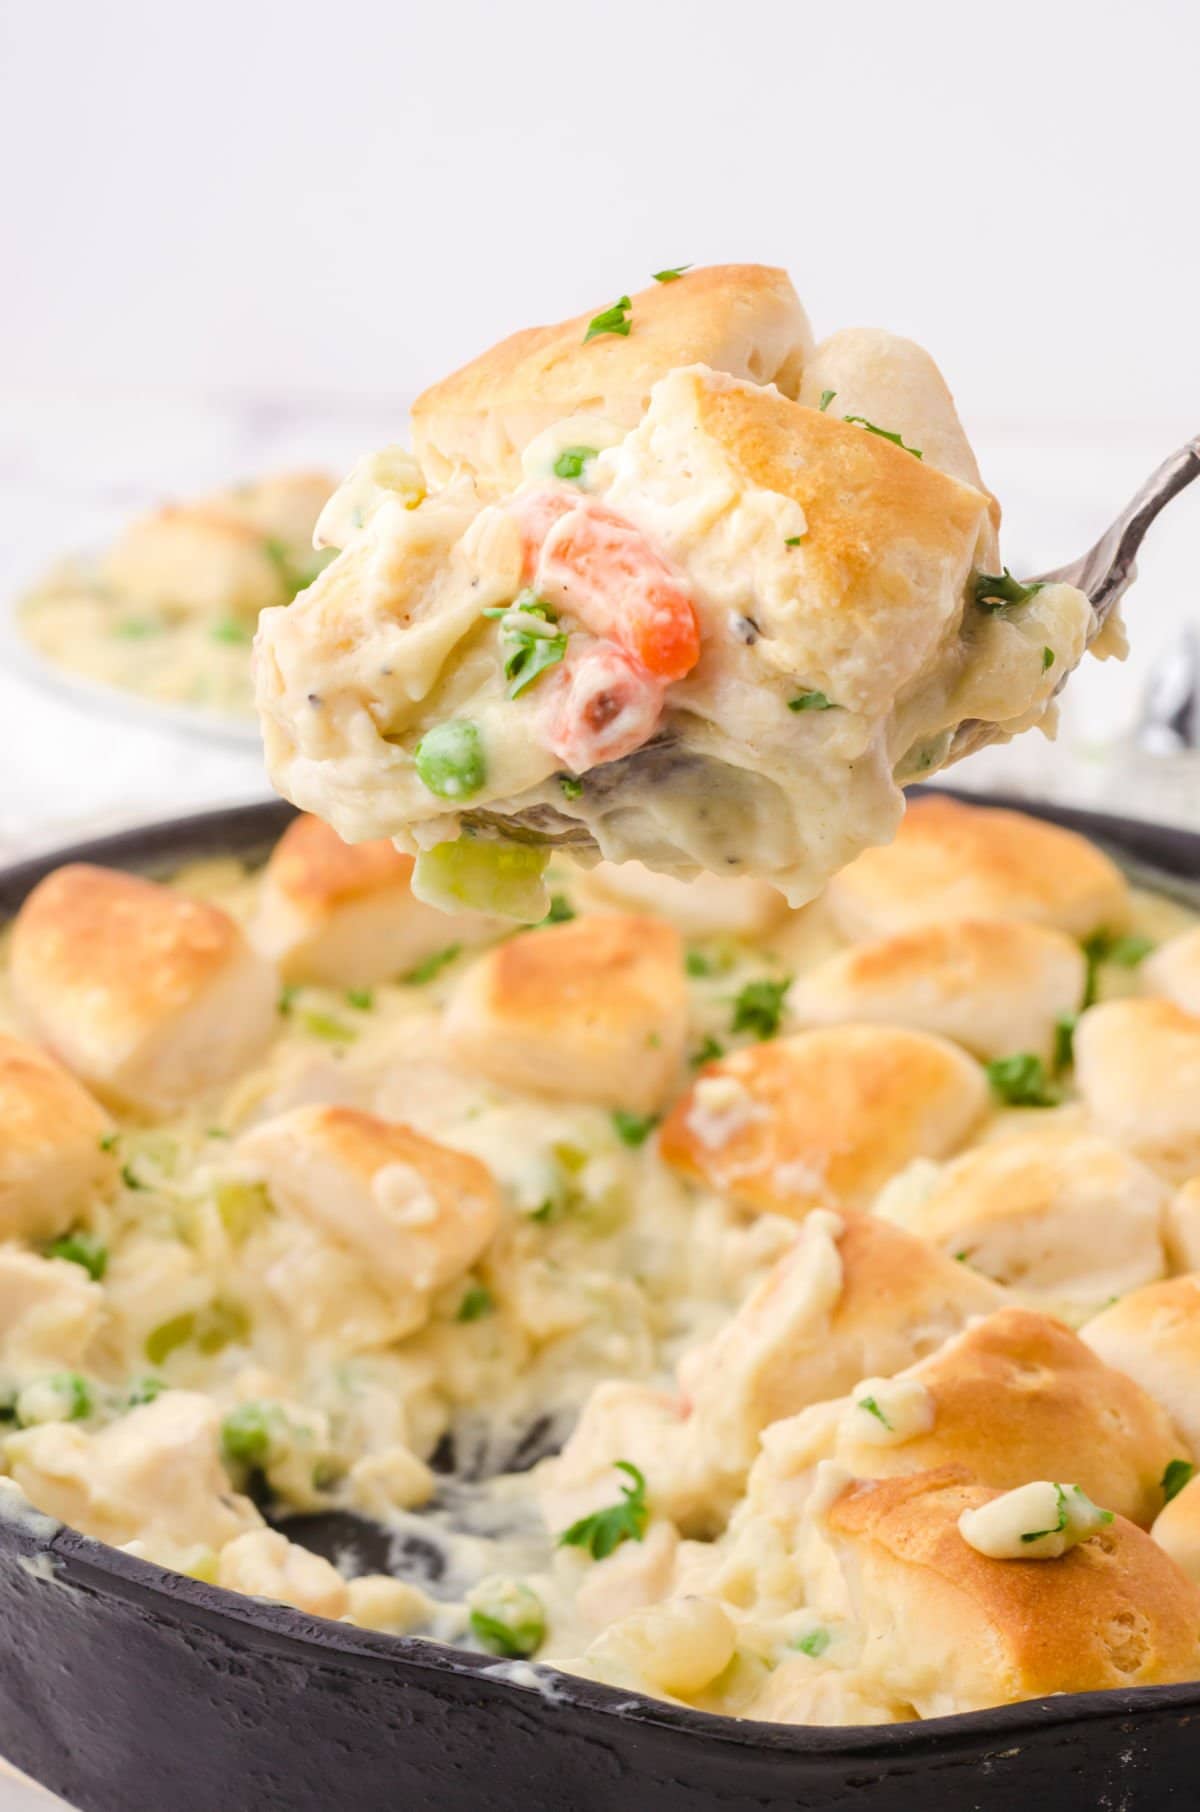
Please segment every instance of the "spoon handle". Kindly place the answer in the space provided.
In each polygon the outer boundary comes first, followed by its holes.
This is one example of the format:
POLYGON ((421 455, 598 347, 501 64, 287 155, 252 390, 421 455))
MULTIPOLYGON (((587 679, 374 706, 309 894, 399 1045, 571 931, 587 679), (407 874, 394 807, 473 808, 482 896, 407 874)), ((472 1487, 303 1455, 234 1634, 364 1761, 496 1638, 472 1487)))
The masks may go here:
POLYGON ((1165 505, 1200 475, 1200 436, 1195 437, 1174 453, 1159 466, 1096 544, 1076 562, 1037 577, 1044 582, 1064 582, 1077 586, 1086 593, 1092 603, 1097 631, 1135 577, 1135 559, 1148 529, 1165 505))

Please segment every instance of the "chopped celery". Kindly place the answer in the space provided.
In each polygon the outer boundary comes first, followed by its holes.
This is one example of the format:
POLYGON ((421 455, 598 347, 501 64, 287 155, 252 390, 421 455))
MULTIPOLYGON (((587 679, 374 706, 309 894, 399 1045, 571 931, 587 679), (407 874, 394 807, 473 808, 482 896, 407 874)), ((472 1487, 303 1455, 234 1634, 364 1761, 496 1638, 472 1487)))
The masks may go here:
POLYGON ((550 903, 543 875, 550 857, 547 851, 535 847, 465 838, 441 844, 418 855, 411 883, 415 897, 444 911, 474 910, 528 924, 540 923, 547 915, 550 903))

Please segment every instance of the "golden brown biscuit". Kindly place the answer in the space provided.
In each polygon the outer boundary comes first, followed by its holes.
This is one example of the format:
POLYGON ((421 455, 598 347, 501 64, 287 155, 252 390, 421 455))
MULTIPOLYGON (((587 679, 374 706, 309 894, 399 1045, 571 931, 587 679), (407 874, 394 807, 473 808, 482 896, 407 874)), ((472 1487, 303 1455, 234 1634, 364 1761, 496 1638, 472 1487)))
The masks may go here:
POLYGON ((884 936, 922 925, 969 917, 1012 918, 1054 927, 1079 939, 1099 929, 1121 930, 1129 916, 1128 885, 1109 858, 1076 833, 1017 812, 979 807, 941 795, 914 800, 893 843, 866 852, 830 882, 827 903, 842 934, 856 941, 884 936))
POLYGON ((78 863, 56 870, 36 887, 19 912, 12 934, 11 971, 15 1002, 23 1025, 104 1100, 152 1114, 166 1114, 235 1076, 261 1053, 274 1027, 277 986, 275 972, 253 952, 235 922, 222 911, 142 878, 78 863))
POLYGON ((1076 1322, 1114 1297, 1165 1275, 1164 1222, 1168 1192, 1158 1177, 1121 1147, 1102 1136, 1055 1122, 965 1151, 929 1177, 901 1177, 876 1205, 876 1211, 895 1218, 909 1231, 1036 1305, 1076 1322))
POLYGON ((482 915, 441 913, 414 898, 410 888, 413 860, 384 839, 347 845, 330 826, 311 816, 301 816, 284 832, 262 874, 256 916, 249 933, 256 947, 278 966, 284 979, 355 988, 402 978, 425 958, 459 942, 476 941, 496 927, 482 915))
POLYGON ((884 1183, 916 1157, 946 1157, 961 1145, 988 1105, 983 1072, 964 1052, 942 1039, 896 1027, 849 1025, 807 1032, 750 1047, 708 1066, 673 1110, 661 1132, 662 1156, 680 1171, 749 1206, 801 1217, 817 1206, 866 1208, 884 1183))
POLYGON ((584 338, 597 308, 558 324, 519 331, 423 393, 412 407, 413 446, 430 478, 441 485, 457 470, 469 470, 494 489, 508 488, 522 481, 521 452, 539 433, 571 416, 591 414, 628 430, 642 417, 652 385, 674 368, 699 363, 757 384, 776 384, 785 395, 795 396, 813 340, 806 316, 786 272, 763 265, 701 267, 673 283, 652 285, 631 297, 629 334, 584 338))
POLYGON ((1151 1530, 1153 1538, 1194 1583, 1200 1584, 1200 1478, 1194 1477, 1163 1508, 1151 1530))
POLYGON ((1082 1099, 1094 1123, 1169 1179, 1182 1184, 1200 1169, 1200 1020, 1165 1000, 1133 998, 1106 1001, 1084 1013, 1075 1034, 1075 1077, 1082 1099))
POLYGON ((1107 1307, 1081 1329, 1081 1337, 1109 1366, 1128 1375, 1164 1407, 1195 1457, 1200 1460, 1200 1276, 1188 1275, 1147 1285, 1107 1307))
POLYGON ((251 524, 237 520, 215 506, 171 505, 130 524, 103 562, 106 582, 130 603, 183 616, 231 613, 252 620, 262 608, 287 603, 289 595, 277 564, 265 546, 262 534, 251 524))
MULTIPOLYGON (((861 416, 890 432, 899 433, 906 444, 920 449, 925 462, 981 491, 985 489, 976 459, 965 434, 950 391, 936 363, 924 349, 909 339, 880 329, 856 328, 839 330, 818 345, 806 364, 798 400, 816 409, 827 392, 833 393, 825 405, 828 412, 840 417, 861 416)), ((998 523, 1000 512, 993 499, 993 514, 998 523)))
POLYGON ((844 950, 801 976, 789 991, 788 1008, 798 1024, 817 1025, 861 1021, 901 1025, 951 1038, 984 1060, 1029 1051, 1049 1061, 1054 1051, 1057 1019, 1077 1009, 1084 993, 1086 966, 1080 946, 1059 932, 1019 921, 974 919, 926 925, 844 950))
POLYGON ((107 1138, 112 1126, 107 1115, 75 1079, 42 1051, 15 1038, 0 1034, 0 1239, 47 1240, 65 1231, 115 1185, 118 1163, 107 1138))
POLYGON ((1162 996, 1187 1013, 1200 1017, 1200 925, 1183 932, 1164 943, 1150 955, 1141 967, 1141 981, 1148 992, 1162 996))
POLYGON ((424 1298, 465 1272, 489 1245, 500 1223, 500 1197, 490 1172, 477 1159, 423 1137, 406 1126, 346 1107, 305 1105, 263 1123, 239 1139, 238 1151, 259 1167, 275 1205, 355 1253, 373 1275, 424 1298))
POLYGON ((583 918, 509 938, 479 959, 461 980, 444 1022, 448 1049, 461 1063, 500 1083, 549 1095, 644 1111, 658 1109, 677 1078, 682 1061, 687 1011, 682 942, 677 931, 657 919, 614 914, 583 918))
POLYGON ((762 1506, 804 1499, 820 1462, 830 1460, 854 1477, 892 1477, 956 1464, 990 1487, 1004 1491, 1045 1477, 1078 1483, 1095 1501, 1148 1528, 1161 1509, 1163 1471, 1180 1452, 1179 1435, 1158 1403, 1131 1378, 1109 1367, 1061 1323, 1025 1309, 1004 1308, 967 1326, 929 1357, 894 1377, 860 1380, 840 1403, 822 1403, 766 1430, 749 1489, 750 1503, 762 1506))
POLYGON ((909 1478, 853 1483, 835 1500, 826 1519, 854 1610, 865 1631, 864 1662, 880 1684, 924 1719, 1055 1694, 1191 1680, 1200 1668, 1200 1593, 1146 1533, 1122 1518, 1057 1560, 992 1560, 970 1548, 958 1529, 959 1516, 999 1495, 953 1467, 909 1478))

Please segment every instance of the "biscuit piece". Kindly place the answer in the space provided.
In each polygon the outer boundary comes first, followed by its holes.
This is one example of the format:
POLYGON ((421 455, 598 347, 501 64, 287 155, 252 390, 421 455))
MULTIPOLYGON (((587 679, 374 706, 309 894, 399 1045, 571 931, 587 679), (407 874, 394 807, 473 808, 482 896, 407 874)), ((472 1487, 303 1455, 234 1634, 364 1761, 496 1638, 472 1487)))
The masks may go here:
POLYGON ((167 506, 132 522, 105 558, 105 577, 112 588, 131 604, 181 615, 233 615, 251 622, 262 607, 287 604, 299 586, 309 582, 318 565, 311 548, 316 520, 332 488, 332 481, 322 473, 301 472, 276 475, 187 503, 167 506))
POLYGON ((931 355, 913 341, 881 329, 857 328, 838 331, 820 343, 806 363, 798 400, 816 409, 827 392, 833 393, 824 406, 831 414, 865 418, 921 451, 924 462, 983 492, 985 486, 947 384, 931 355))
POLYGON ((972 1323, 931 1356, 894 1377, 859 1381, 840 1403, 822 1403, 764 1432, 762 1454, 751 1474, 748 1501, 752 1509, 801 1502, 811 1488, 818 1463, 830 1460, 854 1478, 891 1477, 956 1464, 987 1486, 1004 1491, 1043 1477, 1076 1482, 1097 1502, 1148 1528, 1162 1508, 1161 1477, 1179 1450, 1178 1436, 1160 1405, 1132 1379, 1105 1364, 1063 1324, 1025 1309, 1006 1308, 972 1323))
POLYGON ((1154 1540, 1194 1583, 1200 1584, 1200 1478, 1193 1477, 1162 1510, 1151 1531, 1154 1540))
POLYGON ((1120 930, 1128 923, 1129 901, 1126 879, 1108 857, 1076 833, 1017 812, 975 806, 941 795, 914 800, 893 843, 866 852, 830 882, 826 900, 841 932, 856 942, 956 918, 987 917, 1011 918, 1053 927, 1079 939, 1099 929, 1120 930))
POLYGON ((1104 1002, 1084 1014, 1075 1033, 1075 1077, 1084 1103, 1095 1125, 1173 1181, 1183 1183, 1200 1170, 1200 1020, 1165 1000, 1133 998, 1104 1002))
POLYGON ((1016 921, 978 919, 933 923, 844 950, 799 977, 789 993, 790 1015, 802 1025, 826 1025, 858 1020, 900 1025, 949 1037, 984 1060, 1029 1051, 1049 1061, 1054 1051, 1057 1019, 1077 1009, 1084 993, 1086 966, 1080 946, 1058 931, 1016 921))
POLYGON ((586 875, 585 890, 601 907, 614 903, 633 911, 655 913, 671 921, 685 936, 697 938, 724 936, 755 938, 768 934, 789 912, 784 895, 767 883, 750 876, 725 877, 701 873, 688 881, 658 873, 637 862, 600 864, 586 875))
POLYGON ((413 858, 397 851, 387 839, 347 845, 332 828, 313 816, 301 816, 284 832, 264 870, 250 936, 256 947, 278 966, 284 979, 355 988, 402 978, 427 957, 457 943, 477 940, 495 929, 494 922, 475 914, 448 915, 423 904, 410 892, 413 858))
POLYGON ((817 1206, 866 1208, 884 1183, 916 1157, 946 1157, 958 1148, 988 1107, 983 1071, 963 1052, 943 1039, 895 1027, 850 1025, 806 1032, 750 1047, 708 1066, 673 1110, 661 1133, 662 1156, 681 1172, 751 1207, 800 1217, 817 1206))
POLYGON ((784 395, 795 396, 813 342, 808 320, 785 271, 765 266, 735 265, 695 269, 677 282, 653 285, 631 297, 631 333, 584 339, 596 308, 554 326, 530 328, 514 334, 420 395, 412 409, 413 444, 426 473, 439 485, 461 469, 471 472, 490 488, 508 489, 522 481, 521 451, 541 432, 573 416, 594 416, 625 430, 637 425, 654 384, 674 368, 700 363, 756 384, 775 384, 784 395))
POLYGON ((111 1124, 107 1115, 75 1079, 42 1051, 15 1038, 0 1034, 0 1239, 48 1240, 63 1232, 115 1185, 118 1162, 112 1150, 105 1148, 111 1124))
POLYGON ((1187 1013, 1200 1017, 1200 925, 1187 930, 1164 943, 1148 957, 1141 967, 1141 979, 1147 991, 1164 997, 1187 1013))
POLYGON ((464 1273, 489 1245, 500 1223, 500 1199, 490 1172, 478 1160, 421 1136, 407 1127, 344 1106, 302 1106, 260 1125, 241 1137, 237 1149, 259 1167, 276 1206, 353 1252, 374 1277, 423 1299, 464 1273))
POLYGON ((1163 1406, 1182 1436, 1193 1457, 1200 1460, 1200 1276, 1188 1275, 1154 1283, 1127 1295, 1104 1310, 1081 1329, 1081 1338, 1110 1366, 1132 1378, 1163 1406))
POLYGON ((479 959, 462 979, 445 1018, 445 1035, 452 1056, 496 1082, 553 1096, 646 1112, 660 1107, 677 1078, 683 1056, 687 1006, 682 944, 677 930, 656 919, 614 914, 582 918, 508 939, 479 959))
POLYGON ((276 973, 252 951, 239 928, 225 912, 133 875, 81 864, 58 869, 38 885, 20 910, 12 934, 11 971, 16 1006, 23 1025, 105 1101, 155 1115, 170 1113, 232 1078, 260 1055, 275 1025, 276 973))
POLYGON ((1113 1298, 1165 1275, 1164 1220, 1168 1193, 1160 1178, 1121 1147, 1097 1134, 1053 1124, 1028 1134, 979 1145, 953 1159, 931 1178, 901 1178, 876 1204, 876 1212, 895 1218, 910 1231, 1031 1302, 1076 1323, 1113 1298))
POLYGON ((1200 1637, 1200 1593, 1147 1534, 1121 1517, 1055 1561, 993 1560, 970 1548, 958 1529, 959 1517, 1000 1495, 953 1467, 909 1478, 853 1483, 833 1503, 826 1520, 853 1612, 864 1630, 863 1669, 876 1679, 882 1692, 929 1718, 1056 1694, 1184 1681, 1196 1678, 1200 1637))

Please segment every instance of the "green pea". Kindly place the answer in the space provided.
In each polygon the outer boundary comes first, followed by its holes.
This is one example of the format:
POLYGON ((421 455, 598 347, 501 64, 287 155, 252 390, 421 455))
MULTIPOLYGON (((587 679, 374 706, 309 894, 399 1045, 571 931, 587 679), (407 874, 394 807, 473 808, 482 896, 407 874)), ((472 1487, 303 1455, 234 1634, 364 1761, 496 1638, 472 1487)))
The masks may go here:
POLYGON ((224 1457, 237 1466, 256 1469, 266 1466, 277 1443, 278 1413, 272 1405, 259 1402, 248 1402, 228 1413, 221 1424, 221 1443, 224 1457))
POLYGON ((431 728, 416 746, 415 761, 418 776, 426 787, 438 797, 453 800, 470 798, 483 787, 486 777, 486 763, 478 726, 466 719, 452 719, 431 728))

